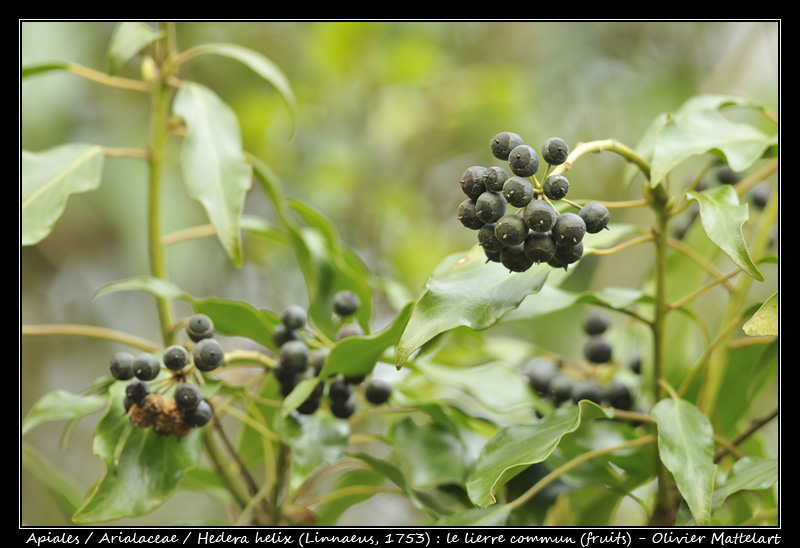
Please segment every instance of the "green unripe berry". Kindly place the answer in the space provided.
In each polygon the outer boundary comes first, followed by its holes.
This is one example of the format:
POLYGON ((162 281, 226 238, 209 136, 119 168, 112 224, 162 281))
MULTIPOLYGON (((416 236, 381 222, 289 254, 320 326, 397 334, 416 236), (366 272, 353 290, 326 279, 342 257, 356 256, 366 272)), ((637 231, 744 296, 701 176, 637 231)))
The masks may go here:
POLYGON ((501 132, 493 137, 490 143, 490 148, 492 153, 497 159, 508 160, 511 151, 518 146, 523 144, 522 138, 517 134, 510 132, 501 132))
POLYGON ((581 242, 586 232, 586 226, 584 221, 579 215, 569 212, 559 214, 552 229, 552 233, 557 243, 566 246, 574 246, 581 242))
POLYGON ((373 377, 368 380, 364 390, 365 397, 368 402, 374 405, 380 405, 388 401, 392 392, 392 386, 385 380, 373 377))
POLYGON ((505 214, 506 210, 506 200, 502 194, 490 191, 486 191, 481 194, 476 201, 475 212, 478 219, 484 223, 493 223, 505 214))
POLYGON ((193 349, 193 358, 196 369, 206 372, 213 371, 223 363, 224 359, 224 350, 219 342, 215 339, 211 338, 207 338, 198 342, 193 349))
POLYGON ((458 220, 467 228, 474 230, 476 230, 483 226, 485 223, 478 218, 476 212, 476 201, 469 198, 459 204, 457 216, 458 220))
POLYGON ((169 369, 173 371, 179 371, 184 368, 189 361, 190 357, 189 352, 182 345, 174 345, 165 349, 162 358, 164 365, 169 369))
POLYGON ((610 343, 606 338, 601 335, 596 335, 589 338, 584 345, 583 348, 584 357, 590 362, 598 364, 608 363, 612 357, 612 348, 610 343))
POLYGON ((355 411, 355 403, 352 397, 342 402, 331 402, 330 407, 332 414, 338 418, 342 419, 346 419, 353 415, 355 411))
POLYGON ((207 401, 203 400, 202 399, 194 409, 185 412, 183 418, 183 422, 190 427, 201 427, 207 424, 212 419, 212 411, 210 406, 207 401))
POLYGON ((308 366, 310 351, 309 347, 305 342, 297 340, 298 341, 289 341, 280 348, 278 355, 278 364, 283 367, 288 371, 298 373, 304 371, 308 366))
POLYGON ((281 316, 281 321, 286 328, 290 330, 298 330, 305 327, 307 320, 307 314, 304 308, 297 305, 291 305, 285 309, 281 316))
POLYGON ((582 400, 588 400, 600 405, 605 397, 605 392, 601 386, 595 381, 589 380, 579 382, 575 385, 572 396, 572 400, 577 403, 582 400))
POLYGON ((188 319, 186 326, 186 330, 188 335, 192 341, 197 342, 206 338, 210 338, 214 336, 214 326, 212 320, 207 316, 203 314, 195 314, 188 319))
POLYGON ((605 312, 598 310, 592 310, 585 314, 582 320, 582 328, 585 333, 589 335, 599 335, 605 332, 611 325, 610 317, 605 312))
POLYGON ((553 259, 565 266, 576 262, 581 259, 584 251, 584 247, 583 242, 579 242, 578 244, 570 246, 556 244, 556 248, 554 254, 553 259))
POLYGON ((524 272, 531 268, 534 262, 525 251, 524 244, 518 244, 513 246, 506 246, 501 250, 500 255, 501 263, 512 272, 524 272))
POLYGON ((485 190, 485 176, 486 168, 482 166, 471 166, 461 175, 460 183, 463 193, 473 200, 476 200, 485 190))
POLYGON ((184 410, 191 410, 196 408, 197 405, 204 399, 198 386, 190 382, 185 382, 178 385, 175 390, 174 395, 175 402, 177 406, 184 410))
POLYGON ((350 337, 357 337, 364 336, 365 333, 363 329, 360 324, 354 322, 341 326, 337 333, 336 340, 338 341, 350 337))
POLYGON ((126 386, 126 396, 131 402, 139 404, 150 392, 150 388, 148 383, 140 379, 136 378, 128 382, 126 386))
POLYGON ((542 158, 550 165, 562 165, 566 160, 569 153, 569 148, 566 142, 560 138, 554 137, 549 139, 543 144, 542 151, 542 158))
POLYGON ((563 199, 569 193, 569 182, 567 178, 562 175, 555 174, 547 176, 542 184, 542 189, 546 197, 551 200, 557 201, 563 199))
POLYGON ((523 244, 523 247, 526 254, 534 263, 539 264, 543 262, 547 262, 552 259, 555 253, 557 245, 550 232, 542 232, 530 231, 523 244))
POLYGON ((508 159, 511 171, 516 175, 522 177, 528 177, 532 176, 538 171, 539 163, 538 155, 532 147, 523 144, 518 146, 511 150, 508 159))
POLYGON ((487 169, 484 175, 484 183, 486 190, 497 192, 502 192, 504 183, 508 178, 508 173, 501 166, 494 166, 487 168, 487 169))
POLYGON ((495 235, 506 246, 511 246, 523 243, 529 231, 529 229, 522 215, 515 213, 507 213, 495 223, 495 235))
POLYGON ((504 245, 502 241, 499 240, 495 234, 495 225, 493 224, 486 224, 478 230, 478 241, 482 248, 487 252, 499 253, 503 249, 504 245))
POLYGON ((525 221, 531 230, 543 233, 551 230, 557 220, 558 214, 554 207, 550 203, 545 200, 537 200, 530 201, 524 209, 522 214, 525 221))
POLYGON ((359 308, 361 303, 359 297, 354 292, 347 290, 343 290, 336 293, 333 300, 333 312, 341 317, 352 316, 359 308))
POLYGON ((134 377, 133 366, 134 356, 128 352, 121 351, 114 354, 109 363, 109 369, 112 376, 118 380, 128 380, 134 377))
POLYGON ((133 372, 135 377, 140 380, 147 381, 155 379, 160 372, 160 364, 158 360, 154 355, 147 353, 141 353, 135 357, 132 363, 133 372))
POLYGON ((513 206, 519 208, 527 206, 534 197, 534 190, 531 182, 527 179, 517 176, 513 176, 506 180, 503 187, 503 195, 506 201, 513 206))
POLYGON ((594 234, 599 232, 607 227, 610 217, 609 211, 605 206, 596 202, 589 202, 583 206, 579 212, 579 216, 584 220, 586 227, 586 232, 594 234))

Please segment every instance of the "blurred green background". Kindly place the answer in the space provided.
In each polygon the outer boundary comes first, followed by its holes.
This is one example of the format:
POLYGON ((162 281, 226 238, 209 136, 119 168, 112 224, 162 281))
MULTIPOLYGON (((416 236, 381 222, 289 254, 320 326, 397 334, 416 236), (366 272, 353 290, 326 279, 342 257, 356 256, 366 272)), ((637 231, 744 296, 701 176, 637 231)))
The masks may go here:
MULTIPOLYGON (((257 50, 276 62, 286 74, 297 97, 299 117, 293 138, 291 118, 278 92, 242 65, 220 57, 197 58, 182 68, 181 76, 208 85, 239 115, 245 148, 271 166, 283 181, 285 194, 308 202, 335 222, 344 243, 352 247, 379 278, 395 282, 399 300, 414 298, 442 257, 474 245, 474 235, 455 220, 456 205, 463 199, 457 180, 467 166, 491 162, 488 140, 499 131, 514 131, 534 146, 555 135, 571 144, 610 137, 633 146, 656 115, 674 109, 697 93, 727 93, 753 97, 777 111, 779 106, 779 22, 236 22, 178 22, 177 33, 180 48, 208 42, 232 42, 257 50)), ((144 227, 146 172, 143 162, 133 159, 108 159, 100 190, 71 198, 52 235, 37 246, 20 249, 20 312, 22 324, 79 323, 106 326, 158 341, 159 335, 153 299, 139 293, 119 293, 92 300, 95 290, 114 280, 147 273, 144 227)), ((144 147, 147 141, 148 101, 143 94, 107 89, 67 73, 49 73, 20 83, 21 148, 37 152, 65 142, 88 142, 114 147, 144 147)), ((245 266, 233 269, 214 239, 185 242, 168 249, 172 280, 189 293, 247 300, 259 307, 280 310, 289 303, 307 304, 303 281, 288 250, 256 238, 245 238, 245 266)), ((21 416, 25 415, 37 399, 54 388, 78 392, 106 370, 106 358, 118 349, 111 343, 64 338, 21 340, 21 416)), ((60 60, 104 70, 106 50, 115 22, 20 22, 21 65, 60 60)), ((90 453, 92 420, 83 420, 65 448, 61 447, 61 424, 42 425, 26 437, 52 464, 67 472, 79 491, 86 491, 97 478, 99 463, 90 453)), ((622 200, 622 161, 599 156, 573 169, 571 196, 601 200, 622 200)), ((20 516, 23 523, 49 525, 69 523, 32 474, 21 470, 20 516)), ((167 231, 204 223, 204 214, 183 191, 173 160, 164 223, 167 231)), ((649 265, 631 254, 623 266, 595 265, 593 282, 638 287, 649 265)), ((272 217, 271 206, 256 186, 246 203, 246 213, 272 217)), ((386 325, 394 312, 388 305, 376 309, 375 327, 386 325)), ((170 523, 169 506, 182 504, 180 495, 147 524, 170 523)), ((621 213, 617 221, 650 222, 647 214, 621 213)), ((132 62, 124 74, 137 78, 140 68, 132 62)), ((214 514, 211 507, 198 509, 198 517, 214 514)))

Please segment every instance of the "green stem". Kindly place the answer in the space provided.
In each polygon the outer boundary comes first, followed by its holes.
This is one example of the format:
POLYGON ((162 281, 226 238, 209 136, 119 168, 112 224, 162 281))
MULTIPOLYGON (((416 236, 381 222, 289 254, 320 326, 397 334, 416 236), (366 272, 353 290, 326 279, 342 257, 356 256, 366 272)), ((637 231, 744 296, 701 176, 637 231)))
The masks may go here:
POLYGON ((61 335, 85 337, 112 341, 117 342, 149 352, 154 352, 160 347, 152 342, 127 333, 111 329, 88 325, 66 324, 44 324, 42 325, 25 325, 21 326, 21 335, 24 337, 35 337, 61 335))

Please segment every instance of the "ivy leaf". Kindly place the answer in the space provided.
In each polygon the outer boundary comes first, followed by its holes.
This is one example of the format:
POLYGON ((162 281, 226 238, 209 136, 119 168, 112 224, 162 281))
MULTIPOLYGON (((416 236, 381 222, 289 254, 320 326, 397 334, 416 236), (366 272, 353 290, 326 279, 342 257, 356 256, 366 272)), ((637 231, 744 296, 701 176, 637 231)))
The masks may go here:
POLYGON ((245 197, 252 184, 252 168, 243 155, 239 126, 234 112, 210 89, 197 83, 185 82, 176 95, 174 103, 174 112, 183 119, 187 127, 187 133, 182 147, 181 164, 185 185, 192 198, 200 202, 204 208, 223 248, 234 265, 240 266, 242 262, 240 223, 245 197))
POLYGON ((505 313, 516 308, 528 294, 539 292, 552 268, 545 264, 537 265, 523 273, 511 273, 499 263, 487 262, 480 246, 475 246, 465 255, 461 253, 450 255, 437 267, 428 281, 425 290, 416 303, 399 343, 396 358, 396 365, 399 369, 409 358, 413 352, 438 334, 460 326, 466 326, 476 330, 483 330, 497 323, 505 313))
POLYGON ((144 48, 163 36, 163 32, 155 29, 142 22, 121 22, 116 27, 110 42, 107 54, 107 69, 110 76, 118 73, 124 65, 144 48))
POLYGON ((532 464, 544 461, 557 447, 563 436, 578 429, 582 422, 607 415, 599 406, 584 400, 579 405, 562 407, 544 417, 540 422, 533 424, 518 424, 504 428, 488 441, 467 481, 467 491, 470 498, 477 507, 485 508, 496 502, 495 493, 505 484, 532 464))
POLYGON ((68 198, 73 194, 91 191, 99 188, 104 160, 103 150, 101 146, 85 144, 66 144, 38 153, 21 150, 20 166, 21 180, 20 210, 21 232, 21 245, 34 245, 48 236, 65 209, 68 198))
POLYGON ((779 335, 779 293, 775 292, 766 302, 765 301, 759 309, 743 326, 744 333, 750 336, 775 336, 779 335))
POLYGON ((705 526, 710 524, 715 472, 717 467, 713 462, 713 430, 710 422, 704 414, 692 404, 684 400, 670 399, 660 400, 653 408, 651 414, 658 427, 658 443, 659 457, 675 479, 678 488, 698 525, 705 526))
POLYGON ((700 206, 700 216, 703 228, 710 239, 727 254, 732 261, 750 276, 759 281, 764 281, 763 276, 749 256, 741 228, 743 224, 748 218, 748 208, 746 204, 740 204, 736 191, 729 185, 722 185, 702 192, 687 191, 687 198, 698 202, 700 206))
POLYGON ((22 421, 21 430, 21 435, 24 436, 38 425, 49 421, 80 418, 103 408, 108 402, 108 397, 96 395, 77 395, 61 390, 55 390, 44 395, 40 398, 22 421))

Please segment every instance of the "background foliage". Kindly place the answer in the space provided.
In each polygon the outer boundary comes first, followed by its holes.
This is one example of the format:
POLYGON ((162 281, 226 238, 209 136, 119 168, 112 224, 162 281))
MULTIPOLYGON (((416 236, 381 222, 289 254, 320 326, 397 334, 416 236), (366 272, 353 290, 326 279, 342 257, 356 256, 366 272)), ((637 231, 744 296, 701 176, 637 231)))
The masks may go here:
MULTIPOLYGON (((388 325, 403 304, 414 299, 442 258, 473 245, 473 236, 453 221, 458 192, 455 182, 465 166, 482 162, 489 137, 502 130, 516 131, 535 143, 557 134, 571 143, 611 137, 630 145, 638 141, 657 113, 673 110, 697 93, 724 93, 753 97, 778 111, 778 23, 769 22, 308 22, 178 22, 181 46, 210 42, 234 42, 265 53, 286 73, 298 102, 297 119, 292 119, 281 95, 245 67, 224 59, 198 59, 186 67, 188 79, 211 86, 236 111, 244 146, 280 174, 286 196, 301 199, 324 214, 382 284, 386 297, 376 303, 371 317, 374 331, 388 325)), ((136 159, 122 159, 105 165, 104 184, 96 191, 73 197, 51 236, 35 246, 20 248, 20 323, 78 323, 107 325, 157 341, 159 337, 152 301, 124 291, 92 301, 97 288, 148 269, 144 239, 145 169, 136 159)), ((136 94, 105 90, 68 74, 54 73, 21 83, 21 149, 43 150, 64 142, 84 142, 123 147, 146 143, 148 103, 136 94)), ((214 239, 187 240, 169 250, 170 269, 176 285, 192 295, 212 295, 241 299, 275 311, 293 303, 310 305, 295 258, 285 248, 254 237, 242 241, 243 265, 237 269, 214 239)), ((49 338, 21 341, 20 413, 23 417, 42 394, 55 388, 78 393, 106 367, 96 356, 110 356, 115 346, 107 342, 49 338)), ((116 24, 109 22, 22 22, 20 29, 22 65, 67 59, 92 67, 105 67, 104 51, 116 24)), ((96 479, 96 472, 82 464, 91 458, 92 420, 77 423, 66 450, 60 447, 62 424, 41 424, 26 439, 61 470, 73 471, 70 488, 82 496, 96 479)), ((587 287, 640 287, 647 274, 648 262, 634 250, 606 260, 587 257, 579 274, 570 278, 568 288, 579 291, 587 287)), ((611 201, 630 198, 621 161, 600 156, 575 168, 576 195, 611 201)), ((570 356, 580 351, 575 342, 578 308, 506 327, 529 332, 532 345, 544 341, 549 349, 570 356)), ((29 470, 22 470, 20 510, 24 522, 53 524, 66 523, 60 509, 29 470)), ((165 190, 180 205, 164 215, 165 232, 206 222, 199 204, 190 204, 176 176, 165 190)), ((417 508, 387 496, 371 507, 369 519, 384 524, 413 522, 420 517, 417 508)), ((262 193, 249 193, 244 211, 270 218, 274 213, 262 193)), ((724 293, 712 290, 700 300, 709 315, 724 315, 724 293)), ((147 518, 167 522, 192 496, 180 493, 166 504, 164 513, 147 518)), ((652 223, 647 212, 621 212, 614 222, 652 223)), ((197 515, 218 518, 216 505, 200 501, 197 515)), ((525 351, 507 346, 508 360, 525 351)), ((120 69, 137 73, 135 63, 120 69)))

